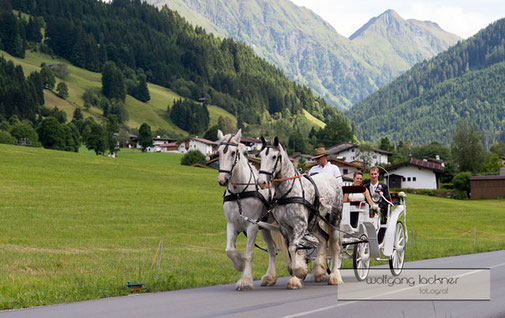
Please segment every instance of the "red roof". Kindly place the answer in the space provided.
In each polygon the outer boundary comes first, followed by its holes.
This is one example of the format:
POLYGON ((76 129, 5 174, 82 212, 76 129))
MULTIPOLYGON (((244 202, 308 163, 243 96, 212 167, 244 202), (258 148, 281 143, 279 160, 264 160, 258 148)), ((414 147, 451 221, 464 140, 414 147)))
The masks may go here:
POLYGON ((397 164, 386 168, 389 171, 394 170, 400 167, 410 165, 435 171, 436 172, 444 172, 445 168, 441 164, 424 160, 417 159, 410 157, 409 161, 397 164))
POLYGON ((202 138, 191 137, 184 140, 178 142, 177 144, 183 143, 184 142, 190 140, 198 141, 203 143, 215 146, 217 146, 217 143, 213 141, 212 141, 202 138))
MULTIPOLYGON (((348 142, 343 142, 339 144, 331 147, 327 149, 327 154, 330 155, 337 155, 342 152, 348 150, 348 149, 357 148, 359 147, 359 145, 354 143, 348 142)), ((371 146, 371 151, 384 154, 387 155, 393 155, 394 153, 376 148, 372 147, 371 146)))
POLYGON ((190 138, 193 140, 201 142, 206 144, 215 145, 217 146, 217 143, 213 141, 208 140, 203 138, 190 138))

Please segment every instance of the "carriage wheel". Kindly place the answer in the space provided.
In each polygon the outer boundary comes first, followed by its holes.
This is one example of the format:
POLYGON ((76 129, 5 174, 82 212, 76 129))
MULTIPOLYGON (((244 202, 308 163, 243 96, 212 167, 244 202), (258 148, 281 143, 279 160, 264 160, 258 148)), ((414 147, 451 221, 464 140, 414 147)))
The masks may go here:
POLYGON ((389 265, 391 272, 394 276, 398 276, 402 271, 404 263, 405 251, 406 243, 404 226, 399 220, 396 225, 394 243, 394 247, 393 252, 389 261, 389 265))
MULTIPOLYGON (((361 281, 365 280, 368 275, 369 270, 370 266, 370 248, 368 242, 362 242, 364 243, 359 243, 355 245, 353 253, 353 263, 354 273, 357 280, 361 281)), ((367 235, 363 235, 358 239, 363 240, 367 240, 367 235)))

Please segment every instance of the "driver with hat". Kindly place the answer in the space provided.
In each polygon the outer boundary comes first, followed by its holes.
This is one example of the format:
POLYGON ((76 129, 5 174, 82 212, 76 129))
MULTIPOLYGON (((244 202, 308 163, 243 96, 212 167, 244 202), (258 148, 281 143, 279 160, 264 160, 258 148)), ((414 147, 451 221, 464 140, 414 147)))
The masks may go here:
MULTIPOLYGON (((310 169, 308 175, 310 176, 321 173, 326 174, 333 176, 337 179, 340 184, 342 184, 343 180, 338 166, 331 164, 327 159, 327 155, 326 151, 324 147, 320 147, 315 149, 313 153, 312 159, 316 161, 317 164, 310 169)), ((319 243, 318 239, 314 236, 307 230, 302 238, 301 245, 307 248, 315 248, 319 243)))
POLYGON ((341 185, 343 181, 340 170, 337 166, 332 164, 328 160, 326 151, 324 147, 320 147, 315 149, 313 153, 312 159, 316 160, 317 164, 310 169, 308 175, 312 175, 320 173, 328 174, 334 176, 338 180, 341 185))

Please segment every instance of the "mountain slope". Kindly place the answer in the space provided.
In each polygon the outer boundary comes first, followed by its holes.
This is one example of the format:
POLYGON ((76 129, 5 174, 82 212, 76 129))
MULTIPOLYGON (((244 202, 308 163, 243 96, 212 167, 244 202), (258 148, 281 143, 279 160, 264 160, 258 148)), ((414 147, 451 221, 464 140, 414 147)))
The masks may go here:
POLYGON ((459 119, 466 119, 484 132, 484 140, 488 145, 496 140, 505 141, 505 19, 501 19, 467 40, 460 42, 455 46, 428 61, 420 63, 388 85, 354 106, 348 113, 349 117, 354 120, 358 136, 366 140, 377 140, 386 136, 396 142, 409 139, 415 144, 437 141, 449 144, 459 119))
POLYGON ((435 23, 427 21, 409 20, 405 20, 393 10, 388 10, 377 17, 373 18, 353 34, 349 38, 355 46, 360 47, 366 51, 371 60, 385 68, 390 68, 393 73, 398 73, 406 70, 415 64, 427 58, 429 58, 443 51, 461 39, 458 36, 445 32, 435 23))
MULTIPOLYGON (((70 121, 76 108, 80 108, 86 117, 102 118, 103 110, 92 106, 88 111, 84 107, 84 101, 82 96, 86 88, 101 89, 101 74, 89 71, 72 65, 63 59, 36 52, 27 51, 24 60, 10 55, 6 52, 0 50, 0 54, 7 60, 13 61, 14 65, 20 65, 23 69, 25 75, 35 71, 40 72, 40 66, 43 62, 47 64, 56 63, 66 65, 70 74, 64 80, 69 89, 69 97, 64 100, 48 90, 44 90, 44 94, 45 106, 49 108, 57 107, 62 110, 67 114, 67 120, 70 121)), ((153 131, 159 129, 164 129, 172 136, 184 136, 189 134, 172 123, 166 111, 167 107, 172 105, 176 99, 185 99, 171 90, 155 84, 149 83, 149 90, 151 97, 151 101, 143 103, 127 95, 125 102, 125 106, 129 113, 129 120, 125 123, 132 128, 139 128, 142 123, 147 123, 152 127, 153 131)), ((210 125, 217 124, 219 116, 230 118, 232 122, 236 123, 236 117, 222 109, 215 106, 209 105, 208 107, 210 119, 210 125)))
MULTIPOLYGON (((416 26, 415 29, 431 35, 429 41, 415 42, 406 47, 400 42, 394 42, 393 52, 402 52, 390 59, 390 48, 384 48, 385 52, 377 55, 375 38, 361 37, 352 41, 340 35, 332 27, 313 12, 303 7, 299 7, 287 0, 272 1, 262 0, 148 0, 148 2, 160 6, 166 5, 170 8, 177 11, 192 23, 224 37, 231 37, 251 45, 257 53, 279 67, 292 79, 308 85, 318 94, 340 108, 347 108, 388 83, 402 72, 410 68, 414 64, 439 52, 454 44, 458 40, 440 41, 442 47, 437 47, 427 53, 425 47, 430 47, 430 41, 438 43, 438 36, 445 38, 447 35, 445 31, 429 32, 434 26, 416 26)), ((410 22, 407 27, 412 28, 415 24, 410 22)), ((395 19, 405 20, 396 15, 395 19)), ((403 21, 401 27, 406 28, 403 21)))
MULTIPOLYGON (((142 70, 149 81, 177 92, 181 96, 195 100, 204 97, 208 103, 221 107, 237 117, 238 125, 246 129, 263 128, 262 124, 281 118, 288 122, 290 128, 301 120, 300 125, 309 133, 311 126, 305 115, 304 110, 319 119, 348 121, 346 117, 323 99, 313 94, 310 89, 290 81, 283 72, 255 54, 253 49, 230 38, 218 39, 201 28, 189 25, 179 14, 166 8, 160 10, 142 1, 118 0, 108 3, 92 0, 34 0, 29 3, 12 1, 12 8, 45 20, 45 38, 43 49, 69 61, 73 64, 92 71, 99 71, 107 61, 113 61, 126 74, 142 70)), ((287 128, 282 133, 286 136, 287 128)))

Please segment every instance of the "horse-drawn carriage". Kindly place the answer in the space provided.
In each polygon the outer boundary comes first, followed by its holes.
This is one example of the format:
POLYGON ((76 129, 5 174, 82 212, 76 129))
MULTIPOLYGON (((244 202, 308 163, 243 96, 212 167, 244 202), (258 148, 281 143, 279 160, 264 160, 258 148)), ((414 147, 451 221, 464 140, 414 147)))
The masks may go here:
MULTIPOLYGON (((381 212, 374 213, 365 202, 343 202, 343 190, 338 182, 333 176, 322 174, 312 177, 302 174, 294 167, 277 137, 267 143, 262 137, 263 147, 260 153, 262 159, 260 171, 256 171, 242 153, 246 148, 240 145, 241 130, 234 135, 230 134, 225 136, 218 131, 220 164, 218 179, 219 184, 228 187, 225 192, 223 205, 227 222, 227 246, 226 251, 236 269, 244 273, 237 283, 237 289, 252 289, 251 264, 256 234, 260 228, 269 253, 269 267, 262 279, 262 286, 273 286, 277 279, 275 268, 275 245, 280 246, 271 235, 280 232, 282 236, 281 243, 286 254, 287 267, 292 276, 288 281, 287 288, 292 289, 302 288, 302 281, 308 273, 306 261, 307 257, 313 260, 313 278, 317 283, 325 279, 328 268, 328 285, 338 285, 343 282, 339 270, 342 257, 353 258, 355 275, 358 280, 364 280, 368 274, 371 258, 382 260, 381 255, 389 261, 393 275, 399 275, 402 270, 407 239, 405 227, 406 223, 405 194, 393 196, 393 202, 388 201, 380 191, 373 194, 374 201, 382 200, 387 203, 381 212), (235 250, 235 243, 237 235, 242 232, 246 233, 248 240, 246 250, 243 254, 235 250), (316 240, 315 250, 312 256, 307 252, 305 242, 311 237, 316 240), (270 224, 275 220, 279 226, 270 224)), ((344 191, 361 191, 355 187, 344 187, 344 191)))
MULTIPOLYGON (((341 257, 338 264, 340 269, 343 259, 352 259, 354 274, 358 281, 363 281, 367 277, 372 259, 379 261, 388 261, 391 272, 394 276, 399 276, 403 268, 406 244, 408 240, 406 222, 406 197, 403 192, 391 194, 392 201, 387 200, 379 190, 372 198, 377 202, 381 201, 385 203, 384 211, 376 211, 364 201, 354 201, 344 202, 342 214, 341 229, 343 235, 342 244, 343 248, 341 257)), ((343 186, 343 193, 364 193, 365 186, 343 186)), ((315 260, 315 250, 307 253, 307 261, 315 260)), ((330 267, 328 263, 328 272, 330 267)))
MULTIPOLYGON (((391 273, 395 276, 399 275, 403 268, 405 253, 405 249, 408 239, 406 227, 406 202, 404 192, 394 193, 391 196, 392 201, 387 200, 379 190, 371 196, 375 202, 382 202, 384 207, 381 211, 374 211, 365 201, 356 201, 344 202, 342 222, 342 229, 344 233, 342 245, 343 249, 342 254, 343 258, 352 258, 355 277, 360 281, 366 279, 369 271, 371 259, 382 260, 388 260, 391 273)), ((343 188, 344 193, 361 192, 365 191, 364 186, 350 186, 343 188)))

